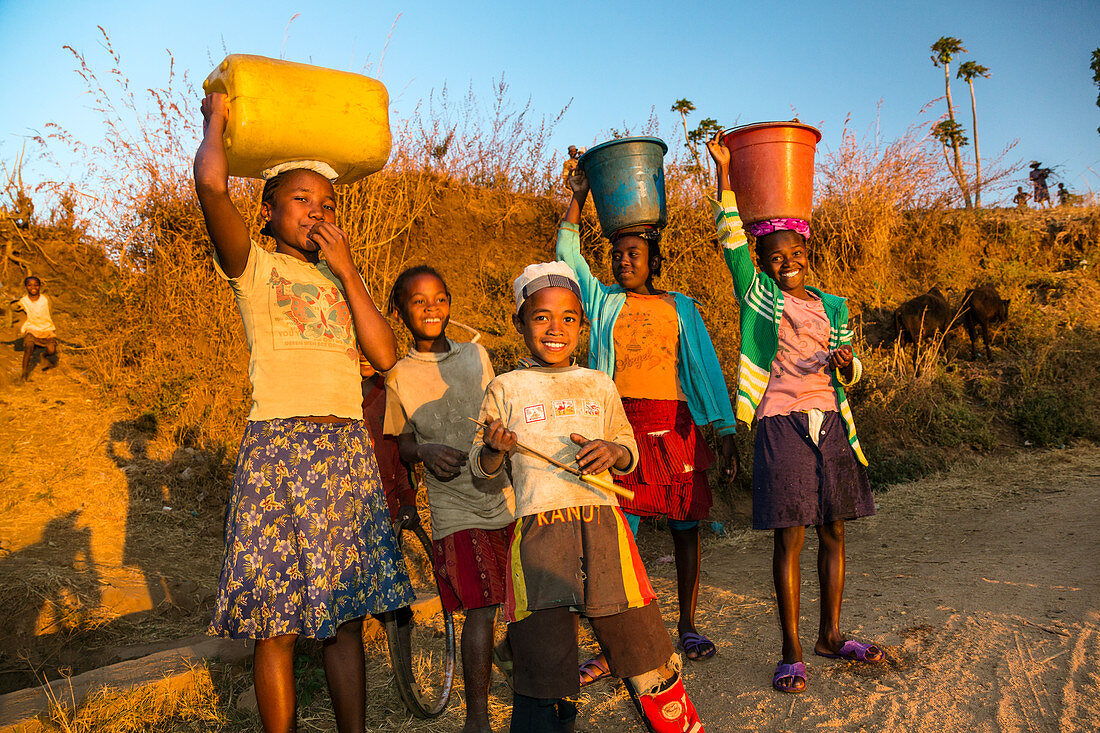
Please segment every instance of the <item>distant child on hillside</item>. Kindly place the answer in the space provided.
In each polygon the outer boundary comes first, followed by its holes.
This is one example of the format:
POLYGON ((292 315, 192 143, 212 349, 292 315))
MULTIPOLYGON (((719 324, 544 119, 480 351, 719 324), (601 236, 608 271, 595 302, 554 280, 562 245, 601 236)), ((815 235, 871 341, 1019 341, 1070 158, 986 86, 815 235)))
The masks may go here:
POLYGON ((1027 203, 1030 198, 1030 195, 1023 191, 1022 186, 1018 186, 1016 195, 1012 198, 1018 210, 1027 210, 1027 203))
POLYGON ((273 253, 251 241, 248 228, 228 193, 228 162, 222 140, 230 112, 225 94, 210 94, 203 100, 204 134, 194 165, 196 190, 214 248, 216 272, 228 281, 240 310, 250 351, 249 370, 253 403, 239 453, 226 516, 226 549, 210 633, 222 636, 255 639, 253 676, 263 729, 282 733, 296 728, 293 652, 298 635, 323 640, 324 665, 339 732, 365 730, 365 674, 361 627, 364 615, 398 609, 413 601, 411 585, 395 543, 371 442, 363 421, 357 344, 374 368, 385 371, 396 362, 395 341, 389 325, 376 308, 353 261, 346 235, 335 224, 335 194, 331 181, 313 170, 291 165, 266 180, 260 211, 266 222, 262 232, 276 240, 273 253))
POLYGON ((1070 206, 1080 204, 1082 197, 1079 195, 1073 193, 1066 188, 1064 182, 1059 182, 1057 188, 1058 206, 1070 206))
POLYGON ((27 276, 23 282, 27 293, 17 301, 15 309, 24 311, 27 316, 21 327, 24 351, 22 361, 21 380, 26 381, 30 375, 32 355, 36 347, 44 347, 49 365, 43 368, 45 372, 58 364, 56 331, 50 311, 49 298, 41 293, 42 283, 37 276, 27 276))
POLYGON ((815 526, 819 537, 818 570, 821 592, 820 625, 814 652, 820 656, 881 663, 886 656, 878 646, 843 638, 839 625, 844 576, 844 521, 876 513, 845 389, 859 379, 862 367, 852 352, 846 300, 806 285, 808 222, 797 219, 775 219, 751 225, 761 272, 754 267, 729 182, 730 153, 717 135, 707 144, 718 170, 718 199, 712 204, 727 265, 731 271, 741 314, 741 350, 736 417, 747 424, 757 417, 753 470, 753 528, 774 530, 773 574, 783 639, 782 658, 774 674, 773 686, 781 692, 802 692, 807 682, 798 633, 800 582, 799 558, 806 526, 815 526))
POLYGON ((470 420, 477 416, 486 387, 495 375, 485 348, 475 343, 457 343, 447 338, 451 296, 440 274, 429 266, 407 268, 396 278, 389 299, 389 312, 398 314, 414 340, 408 354, 386 374, 387 406, 385 433, 397 436, 402 458, 410 464, 423 461, 432 523, 434 573, 444 606, 451 611, 465 610, 461 644, 466 704, 465 733, 489 731, 488 696, 497 608, 504 600, 508 545, 513 517, 510 485, 505 476, 488 478, 471 473, 465 462, 478 427, 470 420))
POLYGON ((577 347, 583 314, 581 288, 568 264, 556 262, 528 266, 514 283, 516 311, 513 320, 532 356, 522 368, 500 375, 489 384, 479 418, 489 426, 478 434, 469 457, 474 476, 498 476, 508 458, 516 497, 516 525, 509 552, 507 596, 508 640, 513 659, 513 703, 511 732, 572 731, 576 708, 565 699, 577 695, 578 613, 587 616, 614 673, 632 687, 650 727, 659 733, 701 733, 703 728, 680 680, 680 660, 674 651, 630 529, 614 495, 517 448, 519 442, 586 473, 607 480, 609 470, 621 476, 636 468, 638 447, 613 381, 606 374, 573 365, 571 356, 577 347))
MULTIPOLYGON (((694 625, 700 570, 700 520, 707 518, 713 502, 707 472, 715 458, 698 426, 713 425, 719 435, 725 478, 732 481, 740 465, 734 438, 736 423, 721 366, 695 300, 682 294, 658 289, 653 282, 663 267, 659 229, 643 226, 608 233, 612 243, 611 266, 615 284, 605 285, 594 276, 580 251, 579 221, 590 188, 581 170, 569 179, 574 195, 558 232, 556 255, 574 269, 581 286, 582 298, 591 326, 589 365, 613 378, 641 451, 636 471, 615 481, 635 492, 635 499, 619 501, 635 534, 643 516, 667 516, 676 560, 679 609, 678 632, 680 646, 688 660, 706 660, 716 653, 716 645, 694 625)), ((581 677, 587 683, 608 674, 601 656, 582 665, 581 677)))

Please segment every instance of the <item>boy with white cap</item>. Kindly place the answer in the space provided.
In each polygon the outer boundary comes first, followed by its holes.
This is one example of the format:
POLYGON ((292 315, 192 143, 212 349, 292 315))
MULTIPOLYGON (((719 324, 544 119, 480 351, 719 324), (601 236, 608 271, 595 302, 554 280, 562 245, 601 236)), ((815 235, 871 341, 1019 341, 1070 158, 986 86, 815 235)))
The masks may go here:
POLYGON ((488 386, 479 418, 489 425, 476 437, 469 458, 475 476, 490 477, 500 472, 509 457, 518 516, 510 549, 505 607, 513 666, 512 732, 572 731, 577 708, 566 699, 579 693, 577 632, 578 614, 587 616, 615 675, 625 680, 636 695, 650 727, 658 733, 702 733, 703 728, 679 678, 680 666, 631 533, 614 495, 552 465, 517 446, 520 442, 565 464, 575 463, 582 473, 609 479, 608 470, 623 475, 636 467, 638 448, 613 381, 606 374, 572 364, 583 316, 579 285, 573 271, 563 261, 529 265, 515 282, 515 324, 532 355, 518 369, 496 377, 488 386))

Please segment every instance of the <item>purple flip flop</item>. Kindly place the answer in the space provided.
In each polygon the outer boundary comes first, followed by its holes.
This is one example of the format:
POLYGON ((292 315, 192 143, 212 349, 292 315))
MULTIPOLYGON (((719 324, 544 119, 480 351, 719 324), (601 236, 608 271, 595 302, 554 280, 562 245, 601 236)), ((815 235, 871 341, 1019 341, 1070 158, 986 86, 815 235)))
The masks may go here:
POLYGON ((787 664, 780 662, 777 667, 773 680, 773 688, 780 692, 789 693, 800 693, 804 691, 806 686, 807 676, 806 668, 803 662, 796 662, 791 664, 787 664), (784 679, 790 679, 791 683, 784 685, 779 683, 784 679))
POLYGON ((686 658, 690 661, 703 661, 712 658, 717 652, 716 646, 710 639, 703 635, 693 632, 687 632, 679 635, 679 647, 684 653, 686 658), (690 656, 693 652, 695 656, 690 656))
POLYGON ((815 650, 815 654, 822 657, 832 659, 841 659, 871 663, 879 663, 885 661, 886 653, 873 643, 865 643, 850 639, 845 641, 838 653, 825 653, 815 650), (872 651, 877 652, 877 656, 867 658, 872 651))

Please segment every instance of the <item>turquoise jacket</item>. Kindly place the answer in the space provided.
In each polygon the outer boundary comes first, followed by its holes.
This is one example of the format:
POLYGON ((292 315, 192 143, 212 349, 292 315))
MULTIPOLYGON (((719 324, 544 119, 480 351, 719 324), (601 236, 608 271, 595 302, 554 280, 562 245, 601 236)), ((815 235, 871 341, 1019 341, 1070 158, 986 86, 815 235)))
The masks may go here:
MULTIPOLYGON (((695 300, 680 293, 673 292, 679 327, 678 377, 694 422, 698 425, 713 424, 720 435, 735 433, 736 422, 724 376, 708 332, 699 313, 695 300)), ((591 336, 589 348, 589 367, 601 371, 614 378, 615 356, 613 335, 615 323, 627 297, 626 291, 617 284, 605 285, 592 275, 590 268, 580 252, 579 227, 564 221, 559 228, 555 255, 574 270, 581 288, 584 309, 591 325, 591 336)))

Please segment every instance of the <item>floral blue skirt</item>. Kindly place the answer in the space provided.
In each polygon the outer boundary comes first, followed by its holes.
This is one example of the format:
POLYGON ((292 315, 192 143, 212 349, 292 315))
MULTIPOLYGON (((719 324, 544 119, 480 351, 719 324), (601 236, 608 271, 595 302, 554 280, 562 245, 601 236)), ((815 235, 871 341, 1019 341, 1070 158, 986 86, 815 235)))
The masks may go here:
POLYGON ((265 639, 290 633, 321 640, 335 635, 338 625, 369 614, 396 609, 414 600, 404 561, 396 546, 372 445, 362 421, 326 425, 293 418, 249 422, 242 441, 225 522, 226 547, 210 634, 235 638, 265 639))

